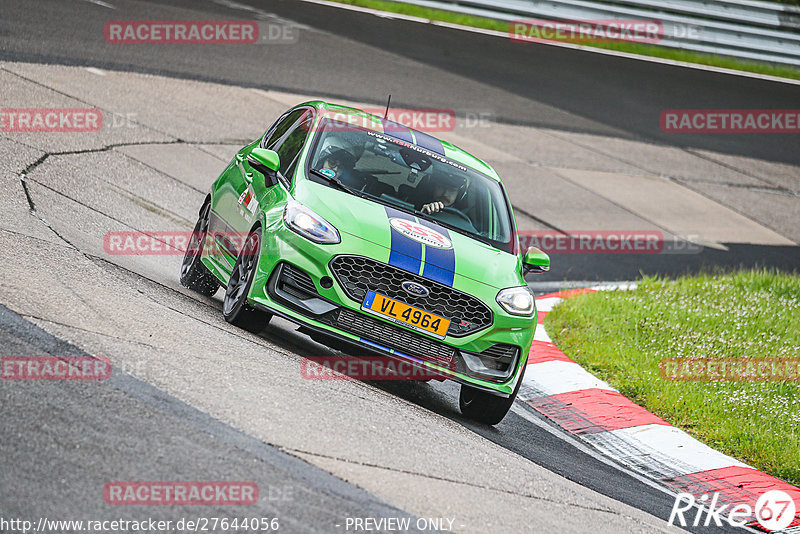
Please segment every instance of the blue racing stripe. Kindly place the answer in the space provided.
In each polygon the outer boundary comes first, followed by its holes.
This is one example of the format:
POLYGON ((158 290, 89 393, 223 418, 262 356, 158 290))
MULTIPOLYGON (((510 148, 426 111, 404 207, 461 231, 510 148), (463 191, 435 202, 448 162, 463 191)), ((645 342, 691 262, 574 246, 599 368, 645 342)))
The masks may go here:
POLYGON ((381 119, 384 129, 384 133, 401 140, 414 144, 414 139, 410 129, 402 125, 387 119, 381 119))
MULTIPOLYGON (((389 264, 414 273, 419 273, 422 262, 422 244, 405 236, 392 227, 390 227, 391 235, 389 264)), ((411 221, 416 220, 413 216, 388 206, 385 206, 386 215, 390 218, 399 218, 411 221)))
MULTIPOLYGON (((422 273, 423 277, 436 281, 451 287, 453 287, 455 266, 455 252, 454 248, 444 249, 427 245, 425 252, 425 262, 424 269, 422 273)), ((427 220, 419 218, 419 223, 440 233, 451 240, 448 230, 427 220)))
POLYGON ((445 154, 444 148, 440 140, 425 133, 418 131, 414 131, 414 135, 416 139, 416 144, 433 152, 444 156, 445 154))

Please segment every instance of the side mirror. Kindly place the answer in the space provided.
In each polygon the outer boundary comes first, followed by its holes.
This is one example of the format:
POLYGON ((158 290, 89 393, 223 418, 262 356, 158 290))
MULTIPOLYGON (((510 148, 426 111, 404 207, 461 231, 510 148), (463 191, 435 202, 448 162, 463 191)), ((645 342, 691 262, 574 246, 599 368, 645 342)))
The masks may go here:
POLYGON ((529 247, 523 258, 523 271, 525 275, 530 272, 535 273, 540 273, 547 272, 550 267, 550 256, 536 247, 529 247))
POLYGON ((280 156, 274 151, 255 147, 247 157, 248 164, 254 169, 265 176, 265 186, 270 187, 277 184, 277 174, 280 164, 280 156))

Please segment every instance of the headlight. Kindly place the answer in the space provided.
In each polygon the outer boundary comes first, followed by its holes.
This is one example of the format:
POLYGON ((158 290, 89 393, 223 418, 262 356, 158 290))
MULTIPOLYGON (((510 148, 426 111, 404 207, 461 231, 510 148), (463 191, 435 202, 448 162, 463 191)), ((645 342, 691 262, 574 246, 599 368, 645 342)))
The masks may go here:
POLYGON ((533 295, 528 287, 514 287, 501 290, 498 294, 496 300, 501 307, 510 314, 525 316, 532 316, 535 309, 533 295))
POLYGON ((340 243, 341 239, 337 229, 323 218, 315 213, 311 210, 298 202, 290 200, 287 205, 284 211, 284 221, 289 228, 304 237, 314 242, 322 244, 333 244, 340 243))

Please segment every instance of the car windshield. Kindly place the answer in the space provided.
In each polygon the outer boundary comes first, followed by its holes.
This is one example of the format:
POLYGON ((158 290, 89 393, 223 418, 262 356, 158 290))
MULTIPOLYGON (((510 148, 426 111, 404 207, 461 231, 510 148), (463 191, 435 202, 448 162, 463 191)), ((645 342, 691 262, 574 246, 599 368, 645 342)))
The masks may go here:
POLYGON ((513 252, 511 219, 504 193, 500 183, 468 167, 425 149, 387 135, 338 121, 327 119, 321 128, 310 160, 311 179, 325 184, 342 186, 354 193, 414 213, 420 217, 432 220, 446 227, 478 239, 506 252, 513 252))

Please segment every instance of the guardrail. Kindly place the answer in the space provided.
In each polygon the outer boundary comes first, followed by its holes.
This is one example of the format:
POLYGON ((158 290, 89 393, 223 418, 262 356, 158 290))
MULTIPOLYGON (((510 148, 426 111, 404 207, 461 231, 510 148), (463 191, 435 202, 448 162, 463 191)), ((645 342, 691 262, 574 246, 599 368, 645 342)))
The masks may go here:
POLYGON ((399 0, 406 3, 509 21, 530 18, 576 22, 590 20, 615 19, 619 20, 642 19, 661 21, 664 35, 657 44, 664 46, 745 59, 800 67, 800 7, 752 0, 615 0, 614 4, 590 0, 399 0))

